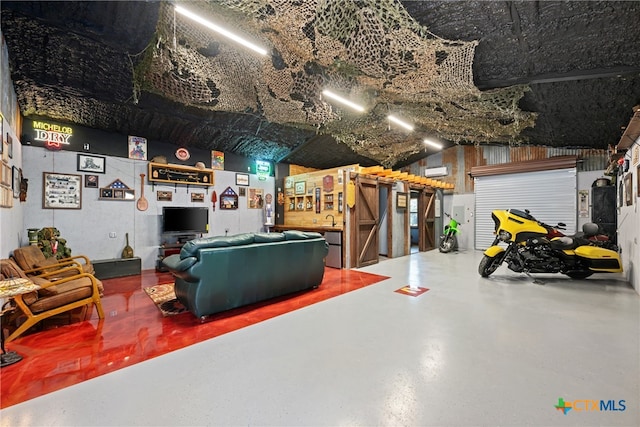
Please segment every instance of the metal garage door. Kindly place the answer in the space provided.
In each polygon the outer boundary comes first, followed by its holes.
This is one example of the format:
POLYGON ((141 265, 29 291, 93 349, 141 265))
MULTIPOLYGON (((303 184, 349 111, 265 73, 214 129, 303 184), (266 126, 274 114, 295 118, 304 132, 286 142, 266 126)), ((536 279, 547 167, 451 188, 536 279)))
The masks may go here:
POLYGON ((476 202, 475 237, 475 249, 485 250, 493 241, 494 222, 491 218, 491 211, 498 209, 508 209, 512 208, 522 210, 528 209, 533 216, 540 221, 553 225, 562 222, 567 224, 566 233, 571 234, 576 231, 577 217, 577 177, 576 168, 552 170, 474 177, 476 202))

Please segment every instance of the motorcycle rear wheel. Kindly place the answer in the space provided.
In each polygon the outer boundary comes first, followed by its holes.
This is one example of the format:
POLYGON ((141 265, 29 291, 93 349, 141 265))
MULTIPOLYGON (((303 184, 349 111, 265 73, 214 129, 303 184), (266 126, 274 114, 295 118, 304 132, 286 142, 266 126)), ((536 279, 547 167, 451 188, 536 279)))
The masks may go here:
POLYGON ((590 271, 574 271, 566 273, 566 275, 573 279, 584 279, 592 275, 594 273, 590 271))
POLYGON ((455 235, 446 235, 441 241, 439 247, 439 251, 443 253, 447 253, 453 250, 457 245, 457 239, 455 235))
POLYGON ((483 277, 487 277, 491 275, 498 268, 501 263, 501 255, 499 255, 492 257, 485 255, 481 261, 479 265, 478 270, 479 274, 483 277))

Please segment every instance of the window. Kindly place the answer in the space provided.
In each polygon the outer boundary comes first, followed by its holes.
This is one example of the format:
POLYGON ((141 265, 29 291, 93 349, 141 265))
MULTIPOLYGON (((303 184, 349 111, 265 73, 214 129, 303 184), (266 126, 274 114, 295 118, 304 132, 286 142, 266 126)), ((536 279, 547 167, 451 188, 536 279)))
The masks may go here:
POLYGON ((410 227, 417 227, 418 225, 418 199, 416 198, 411 198, 410 201, 410 213, 409 217, 410 223, 410 227))

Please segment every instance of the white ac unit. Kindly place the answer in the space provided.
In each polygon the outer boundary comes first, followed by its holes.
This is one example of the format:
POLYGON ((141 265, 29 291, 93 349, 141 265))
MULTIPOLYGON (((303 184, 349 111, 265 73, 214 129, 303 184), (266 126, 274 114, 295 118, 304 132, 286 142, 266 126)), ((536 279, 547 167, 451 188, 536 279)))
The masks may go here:
POLYGON ((441 166, 443 167, 430 168, 426 168, 424 173, 425 177, 433 177, 444 176, 448 175, 447 167, 445 166, 441 166))

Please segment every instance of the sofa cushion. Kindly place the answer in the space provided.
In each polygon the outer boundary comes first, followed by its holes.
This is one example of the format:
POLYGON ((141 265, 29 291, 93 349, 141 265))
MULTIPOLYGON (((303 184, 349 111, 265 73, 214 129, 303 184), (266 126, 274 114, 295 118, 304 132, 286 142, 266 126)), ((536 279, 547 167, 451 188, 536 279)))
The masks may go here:
POLYGON ((74 302, 84 298, 90 297, 94 290, 89 286, 81 286, 76 288, 44 298, 40 298, 29 306, 29 309, 34 313, 38 313, 62 306, 66 304, 74 302))
POLYGON ((282 233, 255 233, 254 236, 254 242, 257 243, 263 243, 283 241, 285 240, 285 235, 282 233))
POLYGON ((315 238, 319 238, 323 236, 320 233, 314 232, 307 232, 296 230, 288 230, 283 232, 286 240, 305 240, 315 238))
MULTIPOLYGON (((87 287, 91 288, 92 284, 91 280, 87 277, 80 277, 80 278, 72 280, 51 286, 44 288, 39 289, 39 295, 42 297, 47 297, 70 291, 82 287, 87 287)), ((34 280, 34 283, 38 284, 42 286, 44 283, 39 283, 34 280)), ((40 279, 36 277, 32 279, 40 279)), ((101 287, 99 283, 99 288, 101 287)), ((99 289, 100 292, 103 291, 99 289)))
POLYGON ((193 256, 197 256, 197 252, 201 249, 208 248, 224 247, 244 245, 250 244, 254 242, 254 233, 246 233, 230 236, 217 236, 195 239, 191 240, 184 245, 181 250, 180 255, 181 258, 187 258, 193 256))
MULTIPOLYGON (((13 250, 13 256, 17 264, 23 269, 28 270, 40 267, 39 263, 41 263, 46 259, 44 255, 38 247, 34 245, 30 245, 13 250)), ((55 263, 55 258, 53 260, 55 263)))

